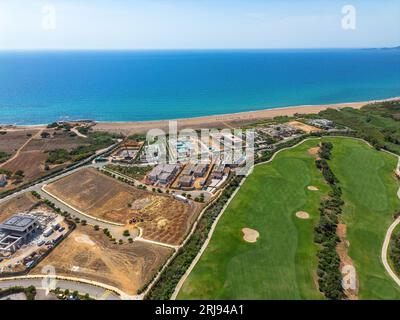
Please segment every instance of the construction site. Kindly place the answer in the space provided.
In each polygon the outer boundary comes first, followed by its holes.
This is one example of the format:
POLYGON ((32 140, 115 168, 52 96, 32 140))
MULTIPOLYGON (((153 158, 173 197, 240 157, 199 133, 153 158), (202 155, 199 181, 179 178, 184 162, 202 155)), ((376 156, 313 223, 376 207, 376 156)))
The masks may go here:
MULTIPOLYGON (((57 214, 43 203, 38 202, 34 204, 26 207, 24 211, 4 211, 4 215, 0 215, 0 273, 10 273, 21 272, 31 268, 46 254, 64 238, 70 227, 63 217, 57 214)), ((3 204, 3 208, 7 207, 12 208, 12 202, 3 204)))

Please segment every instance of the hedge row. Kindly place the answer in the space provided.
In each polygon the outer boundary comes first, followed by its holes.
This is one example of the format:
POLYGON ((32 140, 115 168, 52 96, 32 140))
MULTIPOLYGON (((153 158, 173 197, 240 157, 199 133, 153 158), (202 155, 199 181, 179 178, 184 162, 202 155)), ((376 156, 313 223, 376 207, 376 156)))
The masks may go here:
POLYGON ((318 267, 317 271, 319 288, 326 298, 335 300, 347 298, 342 287, 342 276, 340 270, 340 258, 336 250, 336 247, 340 240, 336 233, 340 215, 342 212, 342 207, 344 203, 341 198, 342 192, 338 180, 330 169, 326 160, 331 157, 332 144, 328 142, 322 142, 319 154, 321 159, 316 161, 317 168, 320 169, 326 181, 332 187, 328 197, 322 198, 319 210, 320 214, 320 219, 317 226, 315 227, 314 240, 318 245, 318 267))
POLYGON ((224 190, 219 198, 207 208, 200 219, 194 232, 184 246, 178 250, 176 255, 169 265, 167 265, 159 278, 146 295, 145 299, 154 300, 165 300, 170 299, 178 283, 197 255, 207 238, 213 223, 240 183, 243 177, 235 176, 224 190))

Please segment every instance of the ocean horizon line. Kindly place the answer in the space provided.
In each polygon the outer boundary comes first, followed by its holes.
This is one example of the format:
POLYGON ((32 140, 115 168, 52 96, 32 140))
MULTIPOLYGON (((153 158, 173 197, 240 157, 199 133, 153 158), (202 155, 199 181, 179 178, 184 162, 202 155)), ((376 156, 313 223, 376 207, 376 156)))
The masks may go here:
POLYGON ((366 47, 361 47, 291 47, 255 48, 206 48, 0 48, 0 53, 3 52, 68 52, 72 51, 81 52, 149 52, 155 51, 166 52, 170 51, 175 52, 183 51, 190 52, 212 51, 214 52, 219 51, 223 52, 238 51, 278 51, 283 50, 287 51, 308 50, 312 51, 315 50, 372 50, 399 49, 400 46, 386 47, 366 47))

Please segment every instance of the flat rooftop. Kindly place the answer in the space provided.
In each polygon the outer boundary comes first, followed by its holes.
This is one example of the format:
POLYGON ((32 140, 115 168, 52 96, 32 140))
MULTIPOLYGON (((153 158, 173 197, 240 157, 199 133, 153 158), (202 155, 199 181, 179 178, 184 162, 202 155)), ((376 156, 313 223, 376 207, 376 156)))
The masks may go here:
POLYGON ((5 230, 17 231, 21 232, 25 231, 28 227, 38 220, 36 217, 29 216, 24 214, 16 214, 9 218, 1 224, 0 225, 0 229, 5 230))

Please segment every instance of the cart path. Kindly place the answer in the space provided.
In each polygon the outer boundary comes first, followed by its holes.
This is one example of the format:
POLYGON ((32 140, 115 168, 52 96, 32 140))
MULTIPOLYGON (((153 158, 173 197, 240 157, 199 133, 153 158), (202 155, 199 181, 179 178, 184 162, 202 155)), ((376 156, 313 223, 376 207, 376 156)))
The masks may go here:
MULTIPOLYGON (((180 290, 191 272, 194 268, 208 246, 209 243, 215 230, 219 220, 229 205, 241 188, 247 179, 250 174, 251 174, 252 170, 250 170, 248 174, 245 178, 243 178, 241 182, 229 199, 226 203, 217 217, 214 222, 203 245, 195 258, 178 283, 171 297, 171 300, 176 300, 180 290)), ((282 152, 290 149, 295 148, 309 140, 319 140, 322 138, 307 138, 292 146, 291 147, 283 148, 275 152, 269 160, 255 164, 253 167, 266 164, 272 162, 278 154, 282 152)))
MULTIPOLYGON (((390 226, 387 231, 383 244, 381 254, 381 259, 384 266, 386 270, 391 277, 397 284, 399 287, 400 285, 400 280, 398 276, 391 268, 387 258, 387 254, 389 245, 392 235, 393 231, 400 222, 400 215, 390 226)), ((396 156, 398 159, 398 163, 396 168, 396 172, 399 172, 400 168, 400 157, 390 152, 387 153, 389 153, 396 156)), ((400 186, 397 192, 397 196, 400 200, 400 186)))

